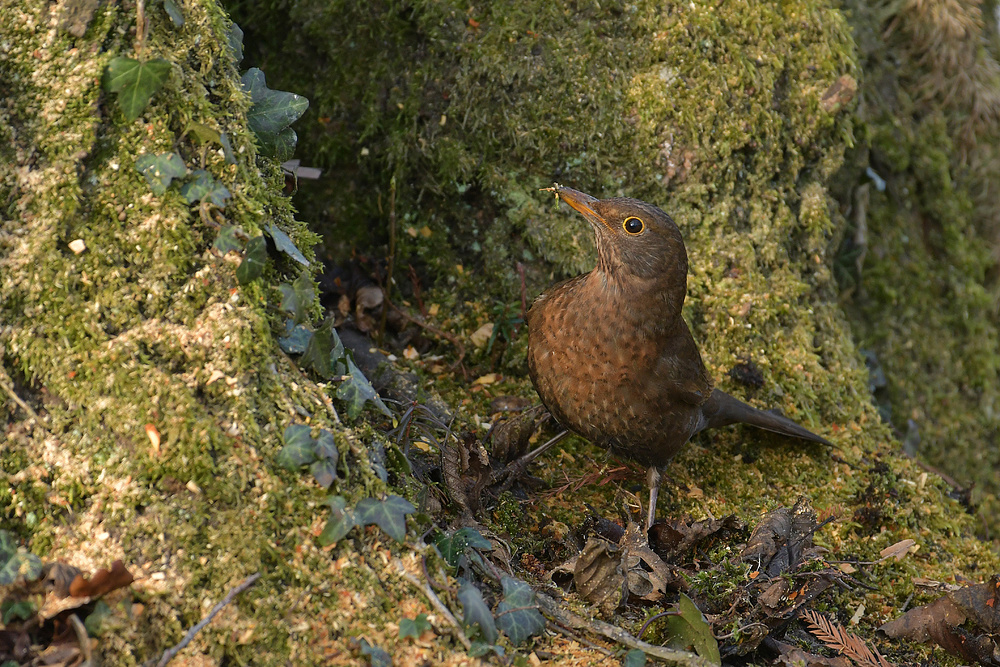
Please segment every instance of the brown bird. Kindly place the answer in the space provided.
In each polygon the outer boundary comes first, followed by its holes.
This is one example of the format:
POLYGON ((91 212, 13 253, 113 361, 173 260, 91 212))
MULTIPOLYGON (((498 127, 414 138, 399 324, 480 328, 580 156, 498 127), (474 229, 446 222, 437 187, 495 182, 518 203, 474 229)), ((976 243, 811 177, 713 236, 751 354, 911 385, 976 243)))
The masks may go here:
POLYGON ((679 229, 669 215, 650 203, 628 198, 600 199, 558 184, 550 190, 586 218, 595 231, 598 260, 596 269, 547 289, 534 302, 527 316, 529 332, 528 360, 530 376, 543 403, 560 424, 620 457, 648 466, 647 481, 651 489, 646 528, 652 525, 662 470, 693 435, 705 429, 741 423, 819 443, 831 443, 781 415, 758 410, 714 387, 681 311, 686 294, 687 254, 679 229))

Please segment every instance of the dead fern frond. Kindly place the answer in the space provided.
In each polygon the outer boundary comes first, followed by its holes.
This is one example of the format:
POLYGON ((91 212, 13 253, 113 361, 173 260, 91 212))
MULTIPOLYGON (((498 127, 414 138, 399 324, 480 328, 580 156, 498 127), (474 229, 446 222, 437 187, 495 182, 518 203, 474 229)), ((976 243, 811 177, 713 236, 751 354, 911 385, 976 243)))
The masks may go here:
POLYGON ((875 649, 870 649, 864 640, 823 616, 808 609, 803 609, 799 612, 808 625, 808 630, 829 648, 846 656, 862 667, 894 667, 875 649))

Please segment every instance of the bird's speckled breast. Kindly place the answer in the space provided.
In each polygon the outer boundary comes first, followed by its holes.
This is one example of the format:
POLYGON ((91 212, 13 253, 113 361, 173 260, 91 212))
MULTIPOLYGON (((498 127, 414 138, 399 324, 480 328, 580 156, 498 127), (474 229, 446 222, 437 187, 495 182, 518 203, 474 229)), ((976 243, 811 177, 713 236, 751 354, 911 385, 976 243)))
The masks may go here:
POLYGON ((599 445, 610 448, 615 454, 648 465, 665 465, 701 425, 701 410, 694 405, 671 405, 663 401, 663 388, 670 378, 662 377, 665 360, 670 361, 672 351, 663 349, 665 339, 641 335, 624 321, 607 321, 607 313, 622 313, 625 306, 614 303, 613 296, 586 283, 595 274, 585 274, 555 287, 537 299, 528 314, 529 338, 529 372, 542 401, 560 424, 599 445))

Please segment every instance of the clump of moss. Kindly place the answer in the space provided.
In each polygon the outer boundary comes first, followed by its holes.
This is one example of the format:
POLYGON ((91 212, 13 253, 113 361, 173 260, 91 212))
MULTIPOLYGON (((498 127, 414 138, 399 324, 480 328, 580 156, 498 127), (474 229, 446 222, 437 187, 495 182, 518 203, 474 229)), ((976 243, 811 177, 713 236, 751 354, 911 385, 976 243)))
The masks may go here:
POLYGON ((862 87, 859 126, 864 141, 851 158, 839 196, 851 205, 845 220, 848 240, 841 255, 851 267, 842 273, 846 309, 860 345, 873 352, 885 374, 891 423, 913 453, 956 478, 962 485, 975 485, 974 494, 989 525, 995 522, 1000 508, 995 498, 1000 488, 993 472, 1000 463, 997 444, 1000 356, 997 268, 997 202, 1000 170, 1000 122, 991 110, 1000 95, 1000 68, 996 43, 985 39, 988 30, 978 5, 932 2, 851 6, 866 74, 862 87), (858 174, 870 166, 878 180, 866 183, 858 174))

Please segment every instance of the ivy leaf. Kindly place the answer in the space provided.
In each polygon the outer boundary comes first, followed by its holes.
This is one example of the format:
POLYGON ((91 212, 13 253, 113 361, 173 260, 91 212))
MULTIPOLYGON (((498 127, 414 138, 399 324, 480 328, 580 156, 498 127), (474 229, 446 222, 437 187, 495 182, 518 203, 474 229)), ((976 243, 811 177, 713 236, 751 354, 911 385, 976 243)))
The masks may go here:
POLYGON ((698 655, 715 665, 721 665, 720 654, 717 641, 712 632, 711 627, 702 613, 689 597, 681 593, 678 602, 680 614, 668 617, 667 624, 667 629, 671 638, 670 647, 685 650, 694 650, 698 655))
POLYGON ((187 168, 182 158, 173 152, 156 155, 147 153, 138 157, 135 162, 135 168, 142 173, 154 194, 159 196, 165 193, 173 179, 183 177, 187 172, 187 168))
POLYGON ((363 637, 360 641, 361 653, 369 657, 371 667, 392 667, 392 662, 391 658, 386 651, 379 647, 369 644, 363 637))
POLYGON ((421 613, 414 619, 404 618, 399 621, 399 638, 402 639, 407 637, 411 637, 418 639, 425 632, 431 629, 431 625, 427 619, 427 613, 421 613))
POLYGON ((647 660, 646 654, 642 651, 638 649, 630 649, 625 655, 623 663, 623 667, 645 667, 647 660))
POLYGON ((260 141, 262 154, 284 162, 291 157, 297 138, 294 132, 289 126, 305 112, 309 104, 307 99, 293 93, 268 89, 263 72, 257 68, 251 68, 242 77, 243 88, 251 97, 251 107, 247 115, 248 125, 260 141))
POLYGON ((293 315, 293 319, 297 323, 305 321, 315 300, 315 292, 311 278, 304 270, 293 283, 282 283, 277 286, 282 295, 280 308, 293 315))
POLYGON ((27 600, 5 600, 0 606, 0 621, 5 625, 9 625, 11 621, 17 619, 24 620, 28 620, 37 612, 34 604, 27 600))
POLYGON ((278 464, 290 470, 296 470, 302 466, 313 462, 316 458, 314 448, 314 440, 311 436, 311 427, 304 424, 292 424, 286 428, 283 434, 285 445, 280 451, 277 458, 278 464))
POLYGON ((333 434, 329 431, 322 428, 315 443, 314 448, 317 458, 322 459, 329 459, 336 463, 339 458, 339 452, 333 434))
POLYGON ((179 6, 175 0, 163 0, 163 8, 170 18, 174 25, 178 28, 182 27, 184 24, 184 18, 179 6))
POLYGON ((310 263, 303 254, 292 241, 290 237, 280 229, 276 225, 272 223, 265 228, 265 232, 269 234, 273 240, 277 249, 278 250, 287 254, 293 259, 304 266, 309 266, 310 263))
POLYGON ((87 630, 89 636, 94 637, 99 636, 109 628, 105 628, 106 622, 113 616, 113 609, 103 600, 99 600, 96 604, 94 610, 88 615, 84 621, 84 625, 87 630))
POLYGON ((313 333, 300 360, 301 365, 312 369, 319 375, 325 379, 329 379, 333 376, 332 359, 332 352, 336 350, 334 339, 340 348, 340 355, 344 354, 342 344, 333 328, 333 318, 328 318, 321 327, 313 333))
POLYGON ((480 591, 470 581, 464 581, 458 593, 458 597, 463 607, 463 625, 467 626, 478 625, 484 638, 491 644, 495 643, 498 637, 498 633, 493 616, 485 602, 480 591))
POLYGON ((317 482, 323 489, 328 489, 337 478, 336 467, 336 463, 328 459, 320 459, 313 462, 310 467, 310 470, 317 482))
POLYGON ((0 529, 0 568, 12 557, 18 552, 17 544, 11 534, 7 531, 0 529))
POLYGON ((189 203, 193 203, 207 200, 221 208, 225 208, 225 202, 231 195, 228 189, 223 185, 215 180, 213 176, 206 171, 200 169, 192 172, 193 180, 182 186, 181 193, 189 203))
POLYGON ((220 229, 217 237, 212 246, 223 256, 229 252, 242 250, 243 245, 237 236, 237 228, 233 225, 223 225, 220 229))
POLYGON ((301 354, 306 350, 313 333, 307 328, 301 325, 294 325, 293 321, 290 319, 286 321, 286 336, 278 339, 278 342, 283 351, 289 354, 301 354))
POLYGON ((529 637, 543 631, 545 627, 545 619, 536 608, 537 604, 534 591, 526 582, 509 577, 504 577, 501 581, 504 593, 504 599, 497 607, 497 623, 515 645, 521 644, 529 637))
POLYGON ((450 535, 443 534, 435 541, 435 546, 441 556, 454 568, 458 565, 459 558, 469 547, 479 549, 492 550, 493 546, 491 542, 482 536, 478 531, 473 528, 466 527, 458 530, 450 535))
POLYGON ((243 260, 236 270, 236 276, 239 283, 244 285, 254 280, 262 275, 267 258, 266 241, 263 236, 258 236, 251 239, 247 244, 243 260))
POLYGON ((42 563, 38 557, 30 553, 19 551, 13 536, 5 530, 0 530, 0 586, 8 585, 18 580, 31 581, 35 580, 41 575, 42 563))
POLYGON ((237 65, 243 60, 243 44, 244 34, 241 28, 234 22, 231 26, 227 34, 227 43, 232 53, 237 65))
POLYGON ((410 503, 398 495, 388 495, 385 500, 380 501, 373 498, 362 499, 355 508, 355 517, 359 525, 377 525, 386 533, 398 542, 404 542, 406 531, 406 515, 415 512, 416 508, 410 503))
POLYGON ((336 392, 336 396, 347 404, 348 416, 352 419, 356 419, 362 411, 366 402, 371 401, 385 415, 391 417, 392 413, 388 409, 363 373, 356 366, 351 359, 346 358, 348 370, 347 376, 341 383, 336 392))
POLYGON ((143 62, 127 57, 120 56, 111 60, 104 73, 102 84, 105 89, 118 94, 117 101, 127 120, 131 122, 138 118, 148 105, 152 96, 162 88, 168 77, 172 66, 170 62, 161 58, 143 62))
POLYGON ((317 538, 320 545, 324 547, 334 544, 342 539, 354 526, 358 525, 354 513, 346 508, 346 500, 340 496, 334 496, 329 499, 328 503, 332 510, 332 514, 323 530, 317 538))
POLYGON ((39 558, 33 554, 24 552, 17 552, 9 558, 6 561, 0 568, 0 586, 9 585, 19 580, 28 581, 35 581, 41 574, 42 564, 39 558))

